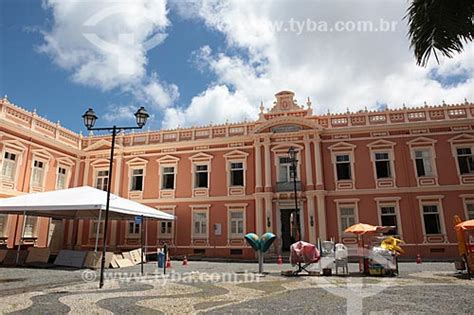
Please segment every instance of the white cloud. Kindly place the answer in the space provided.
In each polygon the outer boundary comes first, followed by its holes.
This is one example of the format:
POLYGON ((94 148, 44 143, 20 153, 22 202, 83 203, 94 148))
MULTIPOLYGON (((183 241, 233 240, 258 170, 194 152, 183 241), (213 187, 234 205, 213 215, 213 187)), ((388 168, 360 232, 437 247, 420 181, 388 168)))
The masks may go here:
POLYGON ((226 115, 226 112, 196 116, 200 111, 205 112, 218 102, 214 96, 221 97, 220 107, 227 103, 256 110, 262 97, 267 107, 271 105, 274 93, 284 89, 294 90, 301 104, 307 95, 314 98, 315 110, 320 113, 344 111, 349 107, 352 111, 365 107, 374 108, 380 103, 386 103, 390 107, 401 107, 404 102, 409 106, 421 105, 425 101, 432 104, 440 104, 443 99, 449 102, 460 102, 465 98, 474 99, 474 44, 468 44, 464 52, 452 59, 443 59, 441 65, 431 62, 427 68, 418 67, 409 46, 406 23, 403 19, 408 3, 401 1, 346 1, 342 2, 326 1, 244 1, 194 0, 196 1, 175 1, 172 6, 186 18, 198 19, 212 29, 224 33, 229 49, 220 53, 213 53, 209 47, 204 47, 197 53, 199 66, 206 68, 217 76, 217 81, 209 86, 208 90, 194 98, 188 109, 168 112, 166 124, 177 123, 184 124, 204 122, 217 119, 216 115, 226 115), (361 21, 372 21, 374 27, 380 27, 381 19, 395 25, 394 32, 315 32, 309 30, 309 22, 324 23, 332 28, 335 22, 357 23, 361 21), (443 85, 431 75, 433 71, 445 78, 461 73, 468 78, 454 85, 443 85), (298 29, 291 30, 290 20, 303 26, 303 32, 298 29), (279 22, 283 26, 280 32, 275 29, 279 22))
MULTIPOLYGON (((39 51, 50 56, 54 63, 72 73, 71 77, 74 82, 106 90, 117 89, 128 92, 158 108, 163 108, 172 105, 179 95, 177 86, 159 80, 157 75, 148 75, 146 70, 147 62, 147 51, 160 44, 165 40, 167 27, 170 23, 167 16, 166 0, 108 0, 94 1, 72 0, 46 0, 43 4, 45 9, 51 10, 54 22, 50 31, 43 32, 45 42, 38 47, 39 51)), ((124 111, 108 113, 109 117, 118 117, 124 111)), ((124 106, 122 110, 128 109, 124 106)))
POLYGON ((232 92, 228 90, 227 86, 223 85, 217 85, 211 87, 201 94, 193 98, 190 105, 186 109, 174 108, 170 108, 166 109, 164 119, 162 124, 164 128, 172 129, 178 126, 195 126, 211 122, 216 124, 223 123, 227 121, 240 121, 252 119, 257 115, 257 107, 249 105, 249 101, 241 92, 232 92))

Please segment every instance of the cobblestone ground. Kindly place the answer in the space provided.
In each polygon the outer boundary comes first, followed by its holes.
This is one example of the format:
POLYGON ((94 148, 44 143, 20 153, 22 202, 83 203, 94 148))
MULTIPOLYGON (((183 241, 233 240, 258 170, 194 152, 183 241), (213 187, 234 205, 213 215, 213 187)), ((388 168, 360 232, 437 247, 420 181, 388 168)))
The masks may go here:
POLYGON ((289 265, 279 266, 272 264, 264 266, 268 273, 263 277, 256 275, 257 264, 192 262, 185 266, 174 261, 166 276, 151 263, 145 265, 145 276, 140 276, 140 266, 107 271, 105 288, 98 290, 98 273, 90 270, 31 269, 15 268, 0 268, 0 313, 35 314, 79 314, 161 314, 249 314, 314 313, 337 314, 370 314, 440 313, 474 314, 474 280, 468 280, 456 274, 451 263, 426 263, 419 265, 408 263, 400 264, 400 276, 395 278, 360 277, 355 273, 358 265, 350 264, 351 277, 338 276, 328 277, 313 276, 287 278, 280 275, 280 271, 291 269, 289 265))

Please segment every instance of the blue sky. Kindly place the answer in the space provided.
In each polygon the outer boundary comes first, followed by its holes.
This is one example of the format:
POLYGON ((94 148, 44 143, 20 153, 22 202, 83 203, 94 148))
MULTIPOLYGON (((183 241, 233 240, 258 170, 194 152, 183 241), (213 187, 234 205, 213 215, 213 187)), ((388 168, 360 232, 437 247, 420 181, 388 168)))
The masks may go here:
MULTIPOLYGON (((108 91, 73 83, 70 78, 70 72, 52 64, 50 56, 37 52, 37 47, 43 43, 42 31, 50 29, 52 18, 51 10, 42 8, 41 1, 25 0, 1 0, 1 36, 0 63, 1 67, 0 92, 9 96, 10 101, 29 110, 36 109, 39 114, 55 122, 60 119, 62 125, 76 131, 83 129, 81 116, 88 106, 93 106, 98 114, 106 110, 107 105, 134 103, 137 108, 142 104, 135 100, 133 96, 118 89, 113 89, 108 91)), ((161 79, 179 84, 180 88, 180 98, 176 105, 181 107, 189 103, 192 97, 206 89, 208 82, 215 79, 212 73, 201 71, 192 65, 192 52, 204 45, 218 47, 223 41, 223 37, 220 33, 211 30, 194 20, 186 20, 171 12, 168 16, 172 24, 170 33, 164 43, 148 51, 148 71, 159 71, 161 79)), ((158 128, 160 122, 156 121, 154 127, 158 128)))
POLYGON ((353 111, 366 107, 374 109, 385 103, 389 108, 424 104, 439 104, 443 101, 454 103, 474 99, 474 49, 472 44, 466 46, 465 52, 439 64, 432 62, 425 68, 416 67, 406 34, 406 23, 403 19, 406 8, 405 1, 392 1, 382 4, 372 1, 346 1, 337 5, 328 1, 297 1, 143 0, 128 1, 48 0, 1 0, 0 5, 0 93, 7 94, 12 102, 29 110, 36 108, 38 113, 75 131, 84 130, 80 116, 91 105, 98 113, 102 124, 133 123, 132 111, 144 105, 154 117, 148 126, 153 129, 255 119, 261 101, 270 108, 275 93, 283 89, 295 90, 300 105, 309 96, 317 113, 353 111), (316 23, 356 23, 360 20, 368 20, 377 25, 383 19, 397 26, 388 32, 344 31, 330 34, 321 29, 316 32, 310 26, 316 23), (113 46, 113 51, 107 51, 92 43, 84 34, 90 31, 113 46), (88 21, 101 12, 105 15, 92 27, 84 28, 88 21), (118 34, 132 34, 134 42, 123 42, 118 34), (125 72, 117 68, 114 57, 127 68, 125 72), (296 21, 301 29, 289 30, 291 21, 296 21), (158 40, 150 50, 146 44, 156 36, 158 40), (275 28, 275 23, 283 23, 285 30, 275 28))

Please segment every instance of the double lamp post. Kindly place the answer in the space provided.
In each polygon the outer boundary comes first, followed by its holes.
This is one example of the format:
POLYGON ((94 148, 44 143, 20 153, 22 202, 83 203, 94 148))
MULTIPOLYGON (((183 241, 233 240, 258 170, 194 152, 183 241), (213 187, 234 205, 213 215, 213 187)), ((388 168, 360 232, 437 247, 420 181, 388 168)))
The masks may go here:
POLYGON ((103 241, 101 263, 99 288, 102 288, 104 283, 104 272, 105 266, 108 223, 108 219, 110 202, 113 164, 115 141, 117 133, 124 130, 141 129, 146 123, 149 116, 144 107, 140 107, 134 115, 136 119, 137 127, 119 127, 115 125, 111 127, 106 127, 94 128, 95 123, 98 118, 92 108, 89 108, 82 117, 86 128, 90 131, 107 131, 112 133, 111 149, 109 163, 106 207, 103 234, 103 241))

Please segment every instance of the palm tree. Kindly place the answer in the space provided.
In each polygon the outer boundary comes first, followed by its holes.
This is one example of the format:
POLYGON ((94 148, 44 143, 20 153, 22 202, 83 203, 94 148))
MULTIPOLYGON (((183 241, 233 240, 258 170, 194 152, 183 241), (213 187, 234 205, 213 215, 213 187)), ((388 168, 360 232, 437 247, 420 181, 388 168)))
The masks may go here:
POLYGON ((439 63, 437 51, 446 57, 451 58, 453 54, 462 52, 465 44, 473 40, 474 36, 474 0, 413 0, 407 11, 407 15, 409 27, 409 35, 411 42, 411 46, 414 50, 415 57, 418 65, 426 66, 432 52, 439 63))

